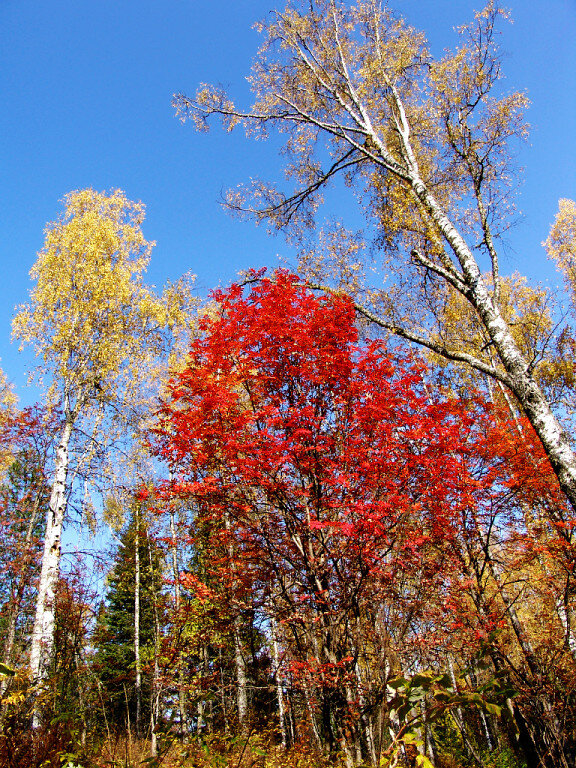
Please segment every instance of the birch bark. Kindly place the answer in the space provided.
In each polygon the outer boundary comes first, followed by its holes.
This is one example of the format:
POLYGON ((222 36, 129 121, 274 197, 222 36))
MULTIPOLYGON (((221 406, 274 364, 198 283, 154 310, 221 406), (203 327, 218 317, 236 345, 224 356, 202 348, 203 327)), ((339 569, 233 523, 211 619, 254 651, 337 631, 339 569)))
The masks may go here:
MULTIPOLYGON (((160 654, 160 641, 161 635, 160 620, 158 608, 158 594, 156 589, 154 588, 152 596, 153 604, 154 626, 154 657, 153 672, 151 690, 150 715, 151 744, 150 751, 152 757, 157 757, 158 753, 158 739, 157 735, 158 725, 160 721, 160 698, 161 694, 159 658, 160 654)), ((148 554, 150 573, 150 578, 154 583, 154 566, 149 538, 148 533, 148 554)))
POLYGON ((140 516, 138 507, 136 507, 135 516, 136 525, 135 536, 135 572, 134 595, 134 646, 135 668, 136 721, 135 726, 137 739, 140 735, 141 725, 142 683, 142 672, 140 648, 140 587, 141 583, 140 552, 140 516))
MULTIPOLYGON (((174 582, 175 611, 180 621, 181 600, 180 579, 180 574, 178 562, 178 552, 174 510, 170 508, 170 522, 171 544, 172 566, 174 582)), ((180 650, 178 658, 178 687, 179 715, 180 721, 179 726, 181 738, 184 738, 187 733, 186 695, 185 690, 184 669, 183 656, 180 650)), ((199 712, 197 729, 201 731, 201 716, 199 712)))
POLYGON ((576 457, 568 438, 550 406, 547 399, 530 371, 530 366, 518 347, 508 325, 490 294, 474 256, 459 233, 422 182, 416 178, 413 183, 414 191, 437 225, 456 256, 462 269, 465 285, 461 291, 475 309, 494 345, 506 374, 504 382, 514 394, 539 438, 562 487, 574 510, 576 511, 576 457))
POLYGON ((286 725, 284 694, 281 676, 279 647, 278 646, 278 630, 276 620, 272 614, 270 620, 271 644, 272 672, 276 687, 276 691, 278 706, 279 721, 282 740, 282 745, 284 749, 288 749, 288 735, 286 725))
POLYGON ((47 517, 45 540, 33 631, 32 636, 30 658, 30 667, 33 680, 40 683, 48 676, 54 643, 55 615, 55 597, 59 574, 62 529, 66 508, 66 482, 69 465, 69 455, 68 450, 74 422, 73 416, 68 413, 57 448, 53 483, 47 517))
POLYGON ((234 653, 236 677, 237 686, 236 691, 236 695, 238 718, 240 729, 243 734, 247 734, 249 729, 248 712, 248 690, 247 669, 241 636, 242 619, 239 615, 234 618, 234 653))

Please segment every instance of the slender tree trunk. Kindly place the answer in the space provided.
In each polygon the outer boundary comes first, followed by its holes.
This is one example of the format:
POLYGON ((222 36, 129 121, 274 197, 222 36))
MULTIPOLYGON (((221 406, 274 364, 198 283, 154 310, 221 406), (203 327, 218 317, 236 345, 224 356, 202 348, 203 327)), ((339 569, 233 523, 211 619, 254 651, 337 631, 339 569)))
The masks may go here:
POLYGON ((135 574, 134 597, 134 645, 135 667, 135 686, 136 706, 135 727, 136 737, 140 737, 141 727, 141 713, 142 691, 141 679, 142 677, 140 648, 140 600, 141 582, 140 559, 140 516, 138 507, 136 507, 135 515, 136 519, 135 546, 135 574))
MULTIPOLYGON (((374 736, 373 722, 372 717, 366 704, 366 699, 364 693, 365 688, 360 665, 360 660, 358 657, 355 663, 355 673, 358 701, 361 713, 361 722, 363 726, 367 749, 370 761, 376 766, 378 760, 374 736)), ((356 629, 357 641, 361 642, 362 636, 362 631, 360 619, 358 616, 356 629)))
MULTIPOLYGON (((233 624, 234 657, 236 678, 236 693, 237 711, 239 726, 242 733, 245 735, 249 732, 248 715, 247 674, 246 662, 243 651, 241 636, 242 618, 239 613, 234 617, 233 624)), ((228 549, 228 554, 230 559, 232 575, 234 576, 232 585, 233 591, 236 584, 236 571, 234 563, 234 553, 233 544, 229 542, 228 549)), ((230 519, 227 515, 225 521, 226 530, 230 533, 231 527, 230 519)))
POLYGON ((287 749, 289 740, 286 725, 284 694, 280 673, 280 663, 278 643, 278 631, 275 618, 271 615, 270 623, 271 633, 272 667, 272 671, 276 686, 276 690, 278 706, 279 720, 283 748, 287 749))
MULTIPOLYGON (((45 539, 40 579, 36 604, 35 618, 31 641, 30 664, 32 679, 37 682, 42 682, 47 678, 53 651, 55 627, 55 596, 58 580, 61 549, 61 540, 66 504, 67 476, 69 464, 69 444, 73 429, 73 417, 68 413, 56 452, 54 479, 47 516, 45 539)), ((39 712, 34 713, 34 728, 39 726, 39 712)))
POLYGON ((151 739, 151 757, 157 757, 157 734, 160 715, 160 674, 159 663, 160 641, 160 624, 158 608, 158 595, 155 587, 154 568, 152 557, 152 549, 148 538, 148 547, 150 574, 150 580, 153 587, 153 592, 152 596, 153 602, 154 626, 154 656, 153 675, 151 688, 150 717, 151 739))
POLYGON ((574 660, 576 660, 576 638, 572 629, 572 624, 570 612, 568 605, 567 593, 568 589, 568 583, 567 586, 562 597, 557 600, 556 604, 557 612, 565 633, 565 646, 570 652, 574 660))
POLYGON ((432 729, 428 721, 427 714, 427 708, 426 701, 422 700, 420 703, 423 727, 423 754, 428 754, 428 758, 434 767, 436 766, 436 744, 432 729))
POLYGON ((316 746, 319 751, 323 751, 323 746, 315 710, 311 699, 310 690, 307 682, 303 680, 303 689, 305 697, 306 706, 308 711, 311 726, 316 746))
MULTIPOLYGON (((78 687, 78 696, 80 708, 82 725, 81 732, 81 738, 80 740, 83 747, 86 746, 87 735, 86 712, 86 705, 84 697, 82 683, 78 687)), ((75 655, 75 662, 76 674, 80 679, 80 674, 81 660, 78 651, 75 655)))
MULTIPOLYGON (((172 566, 175 589, 174 598, 176 615, 180 622, 181 598, 180 581, 178 559, 178 554, 174 510, 170 508, 170 521, 172 566)), ((179 651, 178 658, 178 697, 179 703, 180 735, 183 740, 187 732, 186 696, 185 691, 184 668, 183 660, 181 651, 179 651)), ((200 728, 200 721, 197 726, 200 728)))
POLYGON ((240 729, 243 734, 247 733, 249 729, 248 717, 247 670, 240 631, 242 624, 242 620, 240 616, 236 616, 234 620, 234 652, 236 679, 237 686, 236 695, 238 720, 240 729))
MULTIPOLYGON (((351 766, 362 764, 362 752, 361 729, 362 719, 357 723, 351 724, 349 728, 340 728, 341 740, 345 748, 345 753, 351 766)), ((350 712, 354 711, 356 695, 361 700, 358 686, 354 692, 350 685, 345 685, 344 690, 347 705, 350 712)), ((364 732, 366 737, 366 728, 364 732)))
POLYGON ((222 651, 219 647, 218 654, 220 670, 220 678, 221 700, 222 711, 224 723, 224 728, 226 736, 229 732, 229 720, 227 711, 226 698, 226 689, 223 670, 223 664, 222 651))
MULTIPOLYGON (((457 726, 461 734, 465 750, 475 763, 481 768, 482 764, 482 760, 467 732, 466 723, 462 709, 458 706, 452 713, 457 726)), ((451 656, 448 656, 449 672, 453 687, 456 692, 457 689, 456 678, 453 663, 451 656)))
POLYGON ((132 729, 130 713, 130 707, 128 694, 127 689, 125 684, 122 685, 124 690, 126 707, 127 727, 128 730, 126 744, 126 748, 127 752, 126 757, 126 763, 131 762, 131 753, 132 733, 132 729))
MULTIPOLYGON (((205 724, 210 732, 212 731, 212 722, 206 718, 206 703, 201 695, 198 699, 197 708, 197 737, 200 742, 205 724)), ((208 648, 206 644, 203 644, 201 650, 201 670, 202 678, 207 679, 209 672, 209 661, 208 648)))

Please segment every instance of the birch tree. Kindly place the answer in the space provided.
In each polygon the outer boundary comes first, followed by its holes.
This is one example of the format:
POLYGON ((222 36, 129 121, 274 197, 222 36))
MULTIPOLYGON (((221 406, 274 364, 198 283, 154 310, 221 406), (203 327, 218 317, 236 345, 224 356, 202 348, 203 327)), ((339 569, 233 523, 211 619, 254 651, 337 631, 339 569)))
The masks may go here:
POLYGON ((127 413, 137 414, 135 404, 141 403, 169 350, 170 338, 183 324, 185 293, 174 286, 159 297, 141 282, 154 244, 145 239, 142 230, 145 209, 142 204, 129 201, 120 189, 107 194, 88 189, 67 194, 63 216, 47 226, 45 242, 31 271, 35 284, 28 304, 19 307, 13 323, 13 334, 23 344, 32 344, 40 358, 40 375, 49 384, 48 403, 61 412, 61 427, 55 454, 41 571, 30 654, 30 668, 33 679, 41 682, 47 677, 54 643, 55 611, 55 593, 59 572, 62 533, 72 484, 71 462, 81 437, 89 431, 88 456, 102 455, 102 447, 113 428, 104 418, 120 419, 127 429, 127 413))
MULTIPOLYGON (((367 289, 355 301, 358 313, 373 324, 450 360, 468 364, 511 391, 536 431, 567 498, 576 510, 576 454, 534 373, 534 362, 527 358, 514 337, 510 320, 503 306, 498 236, 511 224, 510 195, 514 186, 513 142, 527 135, 523 114, 528 102, 523 92, 503 93, 501 58, 497 43, 497 24, 507 14, 492 0, 460 31, 461 45, 436 61, 429 53, 424 35, 375 0, 360 0, 352 7, 340 0, 314 0, 290 4, 258 26, 265 38, 249 79, 257 100, 249 110, 238 109, 222 89, 203 85, 192 100, 181 94, 173 100, 181 118, 192 118, 200 130, 207 130, 211 118, 220 118, 228 131, 242 124, 249 134, 263 137, 274 129, 285 134, 286 178, 295 185, 287 193, 261 180, 227 195, 228 206, 299 239, 313 225, 326 188, 337 177, 356 190, 382 253, 385 288, 367 289), (472 353, 449 334, 438 334, 437 311, 457 294, 477 317, 487 340, 472 353)), ((352 246, 347 263, 359 268, 357 249, 352 246)))

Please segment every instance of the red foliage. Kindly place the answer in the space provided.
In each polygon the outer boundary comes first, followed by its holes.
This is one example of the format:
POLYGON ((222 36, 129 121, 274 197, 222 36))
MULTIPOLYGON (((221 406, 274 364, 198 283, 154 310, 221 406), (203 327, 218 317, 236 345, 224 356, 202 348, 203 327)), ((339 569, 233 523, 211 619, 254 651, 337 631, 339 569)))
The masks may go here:
POLYGON ((420 588, 437 587, 437 576, 443 565, 444 544, 457 535, 463 511, 476 504, 478 485, 471 468, 470 456, 475 450, 476 420, 459 401, 431 396, 426 386, 424 366, 416 359, 387 350, 381 342, 359 342, 351 300, 342 295, 315 296, 291 275, 283 273, 261 281, 246 295, 240 285, 214 295, 219 307, 218 316, 206 316, 186 368, 170 383, 170 398, 162 410, 161 451, 174 471, 171 493, 194 498, 201 517, 212 525, 213 542, 220 542, 222 557, 211 560, 215 568, 228 564, 236 584, 259 585, 268 606, 272 595, 276 617, 290 625, 358 609, 380 590, 393 594, 401 573, 422 572, 420 588))
MULTIPOLYGON (((196 534, 207 552, 202 576, 216 589, 231 618, 246 604, 272 618, 283 651, 283 674, 294 689, 300 689, 319 723, 329 722, 321 712, 336 712, 341 733, 359 724, 358 702, 378 708, 394 668, 443 665, 442 653, 448 648, 465 660, 497 636, 505 638, 510 619, 491 559, 494 551, 504 572, 532 559, 538 543, 525 509, 548 508, 539 518, 548 522, 541 546, 563 548, 558 532, 567 520, 554 477, 529 428, 521 439, 517 426, 474 395, 466 402, 439 395, 421 361, 378 342, 360 341, 350 300, 340 295, 315 295, 290 274, 280 273, 269 279, 260 278, 248 291, 237 285, 214 296, 218 309, 205 317, 185 369, 172 380, 159 431, 160 451, 170 465, 173 480, 164 490, 167 497, 183 498, 193 510, 196 534)), ((553 571, 549 589, 558 592, 553 571)))
POLYGON ((38 575, 42 542, 41 538, 49 492, 45 474, 46 463, 55 425, 56 417, 39 408, 28 408, 5 419, 0 428, 0 443, 6 453, 6 468, 0 483, 0 619, 4 625, 5 634, 2 640, 2 652, 5 658, 11 658, 16 627, 25 622, 23 618, 31 612, 34 598, 35 581, 38 575))

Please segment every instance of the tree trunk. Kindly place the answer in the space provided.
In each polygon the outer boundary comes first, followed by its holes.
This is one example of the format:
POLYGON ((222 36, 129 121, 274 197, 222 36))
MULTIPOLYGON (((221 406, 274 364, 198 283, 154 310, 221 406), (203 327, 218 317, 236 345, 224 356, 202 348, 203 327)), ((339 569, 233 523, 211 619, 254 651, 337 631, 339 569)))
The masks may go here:
POLYGON ((306 706, 308 713, 311 727, 317 749, 321 752, 323 751, 323 744, 318 725, 318 721, 312 700, 308 683, 305 679, 302 685, 305 698, 306 706))
POLYGON ((247 734, 249 729, 248 716, 247 671, 246 666, 246 662, 243 651, 240 632, 242 620, 239 614, 234 620, 234 653, 237 689, 236 694, 238 720, 241 733, 247 734))
MULTIPOLYGON (((160 623, 158 609, 158 596, 155 588, 153 594, 154 630, 154 656, 153 675, 151 689, 150 714, 151 742, 151 748, 150 750, 152 758, 157 756, 157 734, 160 715, 160 673, 159 664, 160 642, 160 623)), ((154 585, 154 579, 152 555, 152 550, 149 543, 148 548, 149 557, 150 577, 154 585)))
POLYGON ((229 719, 227 711, 226 698, 226 687, 224 677, 222 651, 220 647, 218 650, 218 654, 220 673, 220 691, 221 703, 224 725, 224 731, 227 736, 229 732, 229 719))
MULTIPOLYGON (((562 488, 572 507, 576 512, 576 455, 565 432, 554 414, 546 397, 532 375, 531 368, 514 339, 508 324, 500 311, 497 284, 491 296, 477 261, 465 240, 421 177, 412 143, 405 109, 399 94, 392 89, 397 115, 395 119, 404 165, 400 174, 399 167, 388 167, 389 171, 402 177, 425 214, 433 223, 451 250, 457 264, 437 261, 432 260, 413 249, 411 256, 425 268, 433 272, 461 295, 473 307, 500 359, 505 372, 501 372, 457 350, 453 353, 402 328, 394 328, 392 324, 383 321, 378 324, 416 343, 423 343, 445 358, 466 362, 486 374, 506 384, 513 393, 539 438, 562 488)), ((387 154, 381 139, 370 124, 364 127, 375 146, 382 147, 383 157, 387 154)), ((378 323, 379 318, 366 311, 366 316, 378 323)), ((486 222, 484 232, 488 240, 492 239, 486 222)))
MULTIPOLYGON (((468 734, 464 714, 461 707, 457 706, 452 712, 453 718, 462 737, 464 748, 470 758, 481 768, 482 764, 482 760, 476 749, 476 748, 468 734)), ((448 654, 448 663, 450 676, 454 690, 458 690, 452 658, 448 654)))
POLYGON ((286 725, 285 708, 284 693, 280 673, 279 653, 278 644, 278 631, 275 618, 271 616, 270 621, 271 635, 272 667, 272 671, 276 687, 277 700, 278 704, 279 721, 283 748, 286 749, 289 743, 286 725))
POLYGON ((141 580, 140 563, 140 517, 138 507, 136 507, 135 515, 136 519, 135 546, 135 574, 134 597, 134 645, 135 667, 135 688, 136 706, 135 727, 136 737, 140 737, 141 717, 141 707, 142 693, 141 678, 142 674, 141 669, 140 640, 140 584, 141 580))
MULTIPOLYGON (((55 595, 58 582, 62 531, 66 505, 67 476, 69 464, 68 448, 73 429, 73 419, 69 414, 65 422, 56 452, 54 477, 47 517, 45 540, 33 631, 31 640, 30 665, 32 679, 37 682, 42 682, 47 678, 53 651, 55 627, 55 595)), ((34 728, 39 725, 39 714, 34 712, 34 728)))
MULTIPOLYGON (((206 727, 209 733, 212 731, 212 718, 210 713, 210 719, 207 719, 206 715, 207 703, 202 696, 199 696, 197 706, 197 722, 196 729, 197 739, 201 741, 204 728, 206 727)), ((208 648, 206 644, 203 644, 201 648, 201 676, 204 681, 209 676, 209 661, 208 648)), ((224 716, 226 715, 225 708, 223 707, 224 716)))
MULTIPOLYGON (((178 551, 176 541, 176 529, 173 508, 170 511, 170 522, 172 565, 175 590, 174 594, 176 615, 180 621, 181 600, 180 581, 178 559, 178 551)), ((187 731, 186 696, 185 691, 184 670, 182 652, 179 650, 178 659, 178 691, 179 713, 180 722, 179 726, 181 739, 184 739, 187 731)), ((198 727, 200 730, 200 715, 199 717, 198 727)))
POLYGON ((505 320, 488 290, 476 260, 462 237, 419 177, 415 174, 412 179, 412 186, 415 195, 443 235, 457 259, 462 270, 463 286, 459 291, 474 308, 498 354, 507 375, 507 384, 514 394, 539 438, 550 461, 561 487, 572 506, 576 511, 576 456, 564 431, 551 409, 546 397, 531 374, 531 369, 517 345, 505 320))
MULTIPOLYGON (((248 705, 246 661, 244 656, 241 638, 242 617, 238 612, 233 621, 234 660, 236 677, 236 696, 238 721, 241 733, 245 735, 249 732, 248 717, 248 705)), ((236 585, 236 569, 234 563, 234 549, 231 540, 228 546, 228 553, 231 565, 231 570, 234 576, 232 587, 234 589, 236 585)), ((231 524, 228 514, 225 520, 226 531, 231 531, 231 524)))

